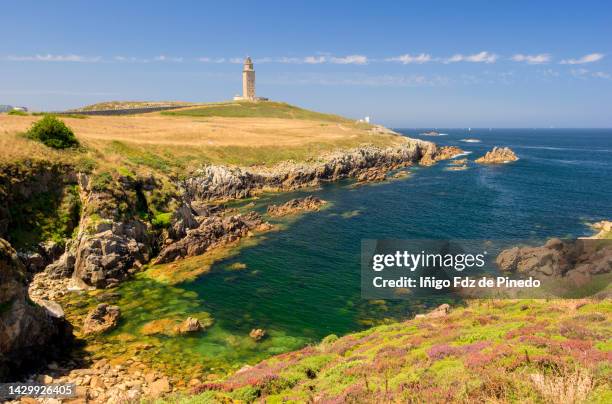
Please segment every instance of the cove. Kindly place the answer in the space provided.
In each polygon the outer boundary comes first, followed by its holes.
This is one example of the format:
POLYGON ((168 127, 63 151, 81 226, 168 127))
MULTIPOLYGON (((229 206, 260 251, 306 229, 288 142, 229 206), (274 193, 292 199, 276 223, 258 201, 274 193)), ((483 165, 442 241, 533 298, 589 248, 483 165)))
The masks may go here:
MULTIPOLYGON (((521 158, 515 163, 497 166, 476 165, 471 160, 466 171, 447 171, 447 161, 428 168, 412 167, 410 177, 355 188, 349 181, 324 184, 320 189, 278 194, 264 194, 257 199, 235 203, 240 210, 249 202, 255 203, 254 209, 264 213, 268 204, 313 194, 330 202, 322 211, 279 220, 268 219, 282 229, 257 236, 235 251, 213 262, 197 257, 174 263, 176 271, 191 267, 205 270, 185 281, 167 282, 144 272, 119 287, 117 304, 123 309, 123 320, 117 329, 95 341, 89 348, 96 355, 122 357, 136 355, 166 370, 181 373, 221 373, 253 363, 272 355, 298 349, 332 334, 342 335, 377 324, 405 319, 441 301, 434 294, 403 301, 368 301, 360 298, 360 239, 407 238, 537 239, 555 236, 575 237, 592 233, 585 223, 612 218, 612 193, 608 184, 612 174, 612 132, 608 130, 473 130, 448 130, 443 138, 422 137, 444 145, 457 145, 469 152, 468 159, 473 160, 495 146, 510 146, 521 158), (143 333, 143 327, 156 320, 185 318, 190 315, 213 319, 213 325, 201 334, 185 336, 143 333), (264 328, 269 336, 257 344, 248 335, 252 328, 264 328), (481 139, 480 143, 461 142, 466 137, 481 139)), ((405 130, 413 138, 418 130, 405 130)))

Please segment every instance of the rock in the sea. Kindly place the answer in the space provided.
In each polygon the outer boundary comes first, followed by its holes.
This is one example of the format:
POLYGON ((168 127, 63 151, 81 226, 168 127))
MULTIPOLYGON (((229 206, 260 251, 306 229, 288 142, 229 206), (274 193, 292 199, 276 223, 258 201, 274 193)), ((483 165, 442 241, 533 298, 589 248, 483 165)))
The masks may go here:
POLYGON ((421 165, 428 166, 432 165, 439 161, 451 159, 466 152, 458 147, 454 146, 447 146, 437 147, 436 145, 432 144, 426 151, 419 162, 421 165))
POLYGON ((387 169, 383 168, 373 167, 361 173, 357 176, 357 180, 359 183, 376 182, 383 181, 386 179, 387 169))
POLYGON ((571 240, 567 241, 554 238, 548 240, 543 246, 529 247, 513 247, 502 251, 496 258, 496 263, 502 272, 517 273, 541 279, 556 277, 577 281, 581 284, 587 283, 593 275, 612 272, 612 243, 598 243, 592 240, 586 239, 571 240))
POLYGON ((328 202, 312 195, 307 197, 292 199, 285 203, 280 205, 272 205, 268 206, 267 211, 268 215, 275 217, 277 217, 308 211, 318 211, 322 205, 328 202))
POLYGON ((253 340, 257 342, 263 339, 266 335, 266 331, 262 329, 252 329, 249 334, 249 335, 253 340))
POLYGON ((0 381, 8 381, 8 377, 14 381, 23 372, 28 371, 31 366, 39 366, 48 358, 53 358, 61 353, 72 341, 72 328, 60 315, 58 308, 54 304, 50 311, 30 301, 27 294, 26 270, 18 256, 7 241, 0 239, 0 381))
POLYGON ((120 316, 120 310, 118 306, 114 306, 102 303, 88 313, 84 321, 82 330, 84 334, 99 334, 107 331, 117 326, 120 316))
POLYGON ((157 264, 171 262, 177 259, 193 256, 200 255, 212 248, 236 241, 242 237, 247 235, 254 230, 262 230, 269 229, 269 225, 263 221, 260 215, 255 212, 249 212, 248 214, 225 217, 218 215, 209 216, 204 219, 196 229, 188 230, 185 237, 164 247, 152 263, 157 264))
POLYGON ((510 162, 518 160, 518 158, 514 152, 510 148, 506 147, 498 148, 500 147, 494 147, 491 151, 487 152, 484 156, 479 158, 474 161, 481 164, 501 164, 510 162))
POLYGON ((198 319, 191 317, 189 317, 186 319, 177 326, 177 331, 179 334, 183 334, 197 332, 202 330, 203 329, 202 325, 198 319))

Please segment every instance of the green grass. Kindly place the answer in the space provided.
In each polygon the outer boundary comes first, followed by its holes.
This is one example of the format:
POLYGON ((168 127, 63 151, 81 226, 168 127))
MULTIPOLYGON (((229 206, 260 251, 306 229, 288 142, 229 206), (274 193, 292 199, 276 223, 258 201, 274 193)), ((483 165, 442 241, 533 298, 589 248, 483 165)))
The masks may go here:
POLYGON ((8 234, 12 245, 18 249, 28 249, 43 241, 50 240, 61 244, 68 238, 72 237, 74 229, 78 227, 81 205, 77 185, 68 185, 63 187, 59 186, 55 189, 34 194, 25 200, 10 206, 10 212, 11 222, 8 234))
POLYGON ((612 330, 609 320, 610 305, 608 301, 591 301, 582 306, 574 305, 571 301, 518 300, 514 301, 476 301, 455 309, 446 317, 434 319, 421 319, 381 326, 337 339, 328 337, 319 345, 271 358, 253 367, 220 380, 203 384, 197 388, 199 395, 171 397, 172 402, 198 403, 243 401, 250 402, 311 402, 315 396, 321 402, 530 402, 605 402, 611 395, 610 380, 611 370, 607 359, 610 351, 609 335, 612 330), (554 389, 546 388, 553 383, 554 389))
POLYGON ((295 119, 311 120, 333 122, 352 122, 347 119, 336 115, 321 113, 304 109, 285 103, 266 101, 260 102, 235 102, 219 104, 212 104, 203 106, 172 111, 163 111, 162 115, 201 117, 221 117, 244 118, 254 117, 261 118, 272 118, 295 119))

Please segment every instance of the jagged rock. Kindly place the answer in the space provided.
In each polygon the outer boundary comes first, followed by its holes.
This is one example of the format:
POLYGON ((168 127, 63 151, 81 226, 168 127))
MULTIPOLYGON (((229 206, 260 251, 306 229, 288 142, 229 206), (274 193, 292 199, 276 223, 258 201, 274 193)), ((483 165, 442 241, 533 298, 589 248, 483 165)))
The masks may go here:
POLYGON ((479 158, 474 161, 481 164, 499 164, 506 163, 518 160, 518 158, 514 152, 510 148, 506 147, 498 148, 500 147, 494 147, 491 151, 487 152, 484 156, 479 158))
POLYGON ((146 224, 138 220, 131 220, 124 222, 101 223, 98 227, 98 232, 92 235, 82 234, 78 240, 74 273, 74 277, 82 281, 88 286, 102 288, 108 285, 124 279, 130 274, 129 270, 138 262, 143 263, 149 260, 151 241, 148 236, 146 224))
POLYGON ((169 238, 176 240, 185 237, 187 230, 193 229, 199 226, 199 224, 190 205, 184 202, 173 214, 172 223, 168 233, 169 238))
POLYGON ((501 252, 496 258, 496 262, 501 271, 522 274, 540 279, 555 277, 559 278, 566 277, 571 280, 577 281, 581 284, 587 283, 592 275, 612 272, 612 243, 600 243, 587 239, 582 239, 565 241, 555 238, 547 241, 543 246, 529 247, 512 247, 501 252))
POLYGON ((190 201, 201 200, 218 200, 244 198, 252 195, 254 191, 265 189, 290 190, 302 187, 316 185, 321 181, 332 181, 344 178, 355 178, 369 169, 374 167, 386 171, 412 164, 421 160, 424 155, 435 155, 437 148, 433 143, 420 140, 410 140, 404 145, 395 147, 381 148, 368 146, 344 152, 334 152, 321 157, 317 162, 305 163, 283 162, 271 168, 244 168, 217 166, 209 166, 197 171, 194 176, 184 181, 182 185, 185 191, 186 196, 190 201))
POLYGON ((258 342, 263 339, 266 335, 266 331, 262 329, 252 329, 249 334, 249 335, 254 341, 258 342))
POLYGON ((280 205, 272 205, 268 206, 267 211, 268 215, 275 217, 279 217, 304 211, 318 211, 322 205, 326 204, 327 202, 317 197, 311 196, 307 196, 309 197, 292 199, 285 203, 280 205))
POLYGON ((115 327, 118 323, 120 316, 120 310, 118 306, 112 306, 105 303, 100 304, 94 309, 88 313, 84 321, 82 330, 84 334, 97 334, 105 332, 115 327))
POLYGON ((432 165, 439 161, 444 160, 451 159, 461 154, 466 153, 458 147, 454 146, 446 146, 438 147, 434 144, 430 144, 430 146, 426 149, 419 162, 421 165, 428 166, 432 165))
POLYGON ((163 248, 153 262, 155 264, 170 262, 180 258, 200 255, 211 248, 223 245, 237 240, 247 235, 251 230, 264 230, 268 228, 262 219, 260 215, 254 212, 243 215, 236 215, 228 217, 224 217, 217 215, 207 217, 201 222, 199 227, 195 229, 189 230, 184 238, 168 245, 163 248))
POLYGON ((0 239, 0 381, 7 381, 8 377, 14 378, 30 366, 43 363, 45 358, 54 357, 72 341, 72 330, 70 326, 64 319, 52 316, 43 308, 31 302, 27 295, 26 270, 20 259, 7 241, 0 239))
POLYGON ((375 167, 367 170, 361 173, 357 176, 357 180, 359 183, 384 181, 386 178, 387 170, 384 168, 379 168, 375 167))
POLYGON ((50 279, 58 279, 70 277, 74 271, 74 268, 76 260, 75 251, 76 247, 76 243, 74 240, 70 240, 66 245, 65 250, 57 260, 48 265, 45 269, 45 271, 48 275, 50 279))
POLYGON ((183 334, 197 332, 202 330, 203 329, 202 325, 198 319, 191 317, 189 317, 186 319, 177 326, 177 331, 179 334, 183 334))

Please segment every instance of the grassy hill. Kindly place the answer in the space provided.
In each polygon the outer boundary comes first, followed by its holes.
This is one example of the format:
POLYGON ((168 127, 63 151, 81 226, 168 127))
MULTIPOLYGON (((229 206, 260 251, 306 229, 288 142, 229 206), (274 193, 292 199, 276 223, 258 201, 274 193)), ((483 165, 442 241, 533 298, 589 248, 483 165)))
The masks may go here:
POLYGON ((300 108, 286 103, 266 101, 264 102, 233 102, 213 104, 182 109, 175 111, 168 111, 161 113, 164 115, 183 116, 202 117, 221 117, 244 118, 254 117, 261 118, 272 118, 297 119, 330 122, 335 122, 350 123, 351 121, 345 118, 335 115, 321 113, 300 108))
MULTIPOLYGON (((285 160, 306 161, 327 152, 370 144, 380 146, 396 145, 405 141, 404 137, 372 132, 370 126, 334 115, 318 113, 282 103, 270 102, 251 103, 249 102, 208 104, 167 112, 125 116, 92 116, 82 120, 71 116, 61 117, 73 130, 82 146, 79 150, 57 152, 21 136, 39 116, 20 116, 0 115, 0 162, 41 159, 93 166, 103 170, 123 170, 136 173, 153 171, 176 175, 183 175, 205 163, 229 164, 246 166, 257 165, 271 165, 285 160)), ((112 101, 83 109, 107 108, 120 105, 112 101)))
POLYGON ((476 402, 549 402, 553 403, 598 402, 612 402, 612 392, 610 384, 612 351, 612 325, 609 321, 612 302, 608 299, 601 301, 554 301, 532 300, 498 301, 487 300, 472 302, 465 307, 454 309, 446 316, 438 318, 424 318, 378 327, 340 338, 328 336, 321 344, 271 358, 255 366, 246 368, 220 381, 209 381, 196 388, 197 395, 177 399, 186 403, 228 402, 234 400, 276 402, 374 403, 391 402, 413 403, 476 402))

